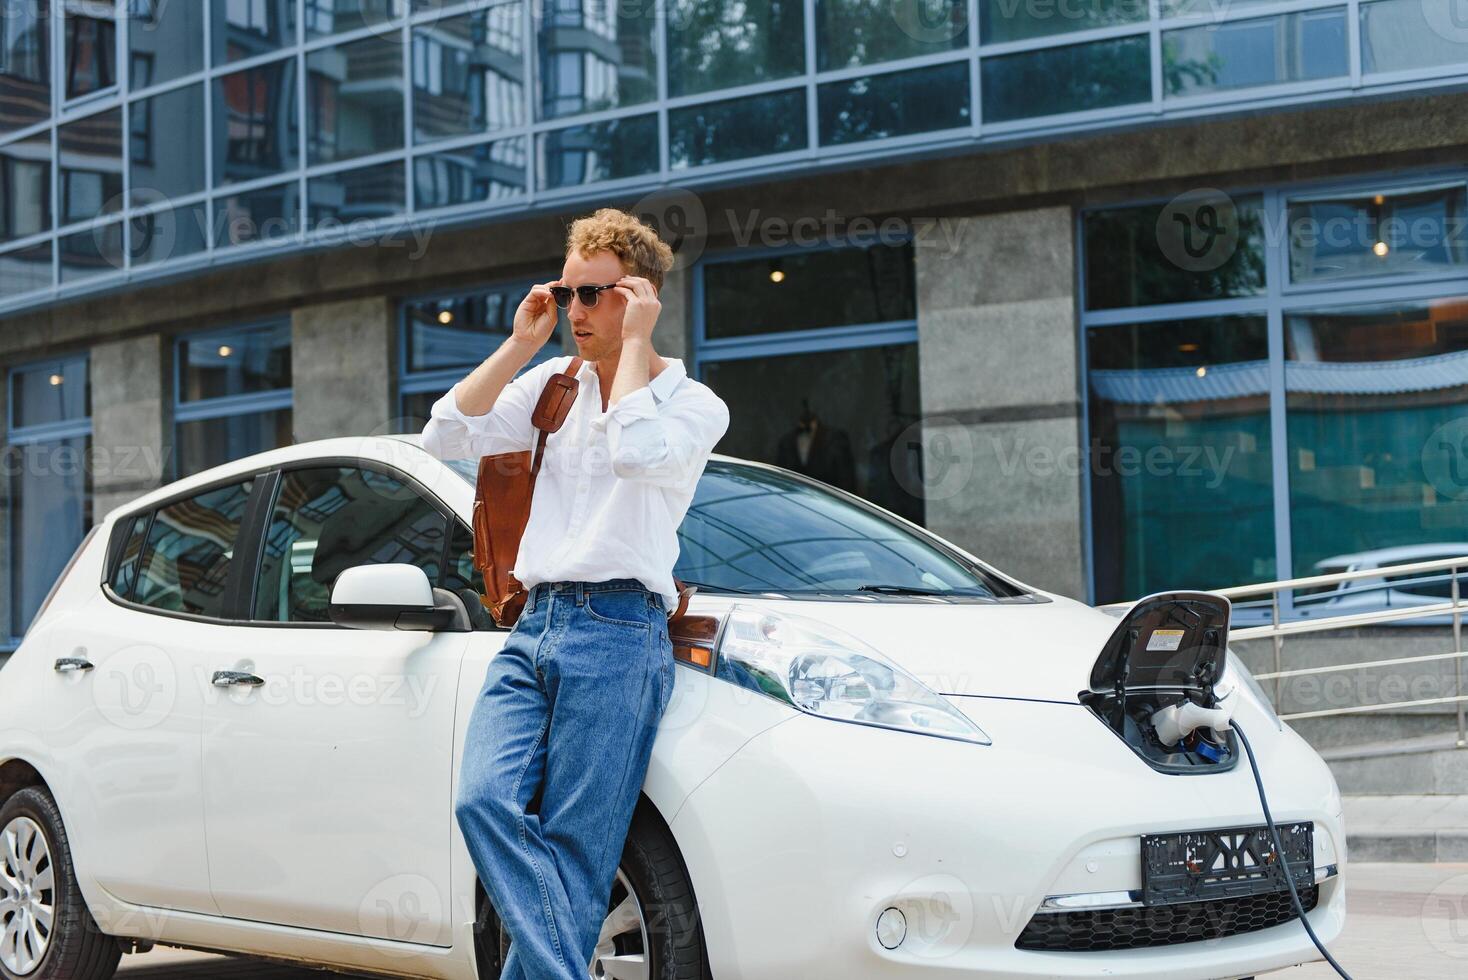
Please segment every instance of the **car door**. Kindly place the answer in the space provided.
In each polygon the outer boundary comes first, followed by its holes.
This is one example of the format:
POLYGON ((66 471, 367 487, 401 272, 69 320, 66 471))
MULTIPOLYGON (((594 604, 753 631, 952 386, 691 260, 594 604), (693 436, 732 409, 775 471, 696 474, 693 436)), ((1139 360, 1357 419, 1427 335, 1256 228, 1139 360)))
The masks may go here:
POLYGON ((206 857, 200 739, 205 695, 196 680, 199 671, 228 641, 227 607, 237 568, 234 559, 254 480, 235 478, 120 520, 106 581, 90 602, 74 611, 58 629, 53 651, 55 689, 45 693, 51 706, 49 740, 60 759, 58 796, 70 805, 65 815, 79 865, 117 898, 141 905, 214 914, 206 857))
POLYGON ((329 931, 446 946, 451 945, 450 866, 452 743, 457 680, 469 633, 362 630, 336 627, 326 605, 335 576, 354 564, 414 562, 440 585, 451 518, 402 473, 360 459, 315 462, 274 474, 269 505, 264 508, 252 587, 241 596, 250 622, 237 628, 232 649, 218 654, 210 670, 243 676, 239 684, 211 673, 203 736, 204 806, 213 897, 225 916, 329 931))

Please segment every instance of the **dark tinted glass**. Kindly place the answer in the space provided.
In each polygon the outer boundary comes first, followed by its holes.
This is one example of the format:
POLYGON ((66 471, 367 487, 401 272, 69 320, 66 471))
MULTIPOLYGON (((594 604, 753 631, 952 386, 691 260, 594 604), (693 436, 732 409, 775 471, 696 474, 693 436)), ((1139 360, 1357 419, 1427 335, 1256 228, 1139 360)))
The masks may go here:
POLYGON ((981 58, 983 121, 992 123, 1065 113, 1086 111, 1151 101, 1150 44, 1146 35, 1136 36, 981 58))
POLYGON ((835 249, 802 249, 767 258, 711 263, 704 267, 706 337, 713 339, 860 324, 910 320, 916 317, 912 244, 907 242, 835 249))
POLYGON ((1440 274, 1468 268, 1468 236, 1464 230, 1468 217, 1468 190, 1461 184, 1375 193, 1291 199, 1288 210, 1291 281, 1300 282, 1391 275, 1440 274))
POLYGON ((635 105, 656 99, 658 63, 655 39, 655 5, 650 3, 611 3, 604 0, 545 0, 537 5, 538 38, 537 109, 541 120, 635 105))
POLYGON ((213 82, 214 182, 219 184, 256 179, 294 169, 298 166, 298 113, 295 82, 296 59, 290 58, 217 77, 213 82))
POLYGON ((415 205, 419 211, 470 203, 487 203, 524 194, 527 188, 528 143, 526 137, 518 136, 439 153, 417 156, 414 161, 415 205))
POLYGON ((204 60, 204 6, 197 0, 181 3, 170 0, 135 0, 131 3, 128 27, 131 56, 129 85, 134 90, 202 71, 204 60))
POLYGON ((672 0, 668 14, 669 94, 675 97, 793 76, 805 71, 804 0, 672 0))
POLYGON ((11 371, 11 390, 10 427, 17 428, 41 424, 85 419, 89 414, 88 359, 84 356, 29 365, 11 371))
POLYGON ((1164 95, 1173 97, 1339 76, 1349 73, 1344 6, 1264 18, 1230 21, 1162 33, 1164 95))
POLYGON ((211 26, 213 50, 213 63, 217 66, 270 53, 296 43, 296 0, 211 0, 213 7, 211 14, 211 26))
POLYGON ((113 109, 61 126, 58 131, 60 194, 60 223, 64 225, 94 219, 102 214, 122 210, 122 109, 113 109))
POLYGON ((818 68, 823 71, 938 53, 963 47, 968 43, 968 0, 859 0, 817 0, 818 35, 817 40, 818 68))
POLYGON ((818 89, 820 138, 823 145, 841 144, 963 127, 970 123, 969 66, 967 60, 910 71, 891 73, 825 84, 818 89))
POLYGON ((52 282, 52 242, 47 241, 10 251, 0 256, 0 296, 10 297, 48 288, 52 282))
POLYGON ((84 11, 100 16, 85 16, 81 12, 71 13, 64 19, 65 73, 65 93, 67 98, 78 98, 116 85, 116 26, 114 18, 105 15, 105 9, 114 5, 106 0, 102 0, 84 11))
POLYGON ((5 71, 0 74, 0 132, 15 130, 44 121, 50 114, 51 93, 50 0, 32 0, 32 2, 10 4, 0 18, 0 56, 4 59, 5 71))
POLYGON ((406 189, 403 162, 394 161, 360 169, 334 172, 328 175, 311 179, 308 184, 308 228, 313 229, 341 229, 350 222, 380 218, 400 213, 406 205, 406 189))
POLYGON ((422 568, 432 584, 439 581, 448 519, 403 482, 393 476, 351 466, 287 471, 283 475, 269 524, 255 597, 254 618, 268 621, 329 622, 328 604, 332 585, 341 571, 357 565, 380 563, 410 563, 422 568))
POLYGON ((292 182, 215 197, 213 223, 217 247, 272 241, 294 235, 299 229, 299 184, 292 182))
POLYGON ((414 28, 412 56, 413 104, 415 139, 420 142, 491 131, 525 123, 523 36, 523 8, 521 3, 503 3, 481 11, 431 22, 414 28))
POLYGON ((63 283, 121 271, 124 267, 123 222, 117 222, 95 227, 60 238, 58 242, 60 279, 63 283))
POLYGON ((141 207, 204 190, 204 88, 200 83, 132 102, 129 126, 129 159, 132 200, 141 207))
POLYGON ((328 163, 401 148, 405 139, 402 85, 403 44, 394 36, 370 36, 337 46, 312 51, 306 58, 307 154, 309 164, 328 163))
POLYGON ((655 114, 611 120, 554 131, 539 136, 544 171, 539 175, 542 190, 655 173, 659 165, 658 126, 655 114))
POLYGON ((1254 195, 1233 199, 1220 194, 1202 194, 1195 197, 1179 197, 1170 202, 1089 212, 1084 219, 1086 305, 1090 310, 1239 297, 1260 294, 1265 290, 1265 241, 1260 199, 1254 195))
POLYGON ((808 129, 805 108, 805 89, 796 89, 746 98, 705 103, 669 112, 670 166, 674 168, 697 166, 802 149, 808 146, 808 129))
POLYGON ((225 616, 225 591, 236 548, 239 529, 253 481, 246 481, 210 490, 193 498, 159 509, 151 527, 132 599, 153 608, 216 617, 225 616))
POLYGON ((265 326, 217 332, 204 336, 185 338, 179 342, 179 399, 187 401, 285 388, 290 387, 290 325, 287 320, 265 326))
POLYGON ((131 598, 133 586, 137 579, 138 569, 151 514, 143 514, 133 519, 128 530, 122 540, 122 546, 110 582, 112 589, 122 598, 131 598))
POLYGON ((1149 14, 1147 0, 1088 0, 1078 3, 1027 3, 1016 0, 979 0, 980 38, 982 44, 1013 42, 1146 20, 1149 14))
POLYGON ((258 412, 236 412, 212 418, 182 422, 177 425, 176 477, 184 477, 211 467, 293 442, 291 409, 282 409, 258 412))

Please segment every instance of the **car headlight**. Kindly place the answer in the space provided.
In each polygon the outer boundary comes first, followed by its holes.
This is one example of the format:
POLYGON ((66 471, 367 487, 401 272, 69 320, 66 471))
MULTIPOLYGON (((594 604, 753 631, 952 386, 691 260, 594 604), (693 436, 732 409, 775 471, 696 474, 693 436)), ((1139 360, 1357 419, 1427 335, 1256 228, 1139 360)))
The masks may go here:
POLYGON ((718 643, 716 675, 750 688, 818 717, 986 744, 992 741, 970 718, 864 641, 821 621, 736 603, 731 609, 718 643))
POLYGON ((1283 723, 1267 694, 1233 651, 1229 648, 1226 666, 1222 678, 1224 683, 1241 687, 1248 695, 1261 713, 1271 721, 1278 731, 1282 731, 1283 723))

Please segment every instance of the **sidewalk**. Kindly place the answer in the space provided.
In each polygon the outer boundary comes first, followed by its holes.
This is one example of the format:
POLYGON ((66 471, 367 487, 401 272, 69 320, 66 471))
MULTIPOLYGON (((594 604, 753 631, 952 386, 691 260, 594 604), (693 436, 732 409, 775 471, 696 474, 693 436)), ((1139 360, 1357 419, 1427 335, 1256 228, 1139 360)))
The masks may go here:
POLYGON ((1394 795, 1390 796, 1344 796, 1344 819, 1347 832, 1348 860, 1352 862, 1412 862, 1423 863, 1468 861, 1468 795, 1394 795))

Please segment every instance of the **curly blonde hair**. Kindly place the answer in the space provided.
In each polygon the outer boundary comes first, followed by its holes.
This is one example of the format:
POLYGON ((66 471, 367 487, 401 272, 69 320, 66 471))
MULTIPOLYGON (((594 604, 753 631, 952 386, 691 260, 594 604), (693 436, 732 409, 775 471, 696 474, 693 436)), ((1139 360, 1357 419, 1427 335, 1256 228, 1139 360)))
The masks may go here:
POLYGON ((637 216, 615 208, 605 207, 574 221, 569 229, 566 246, 567 255, 575 249, 583 258, 604 250, 614 253, 629 274, 646 278, 657 290, 661 290, 666 272, 672 267, 674 259, 671 247, 660 238, 655 230, 640 220, 637 216))

